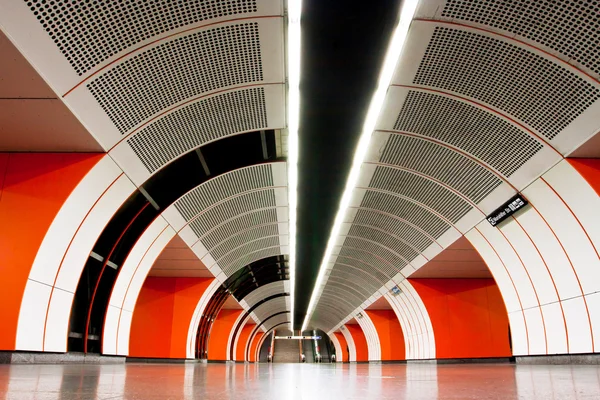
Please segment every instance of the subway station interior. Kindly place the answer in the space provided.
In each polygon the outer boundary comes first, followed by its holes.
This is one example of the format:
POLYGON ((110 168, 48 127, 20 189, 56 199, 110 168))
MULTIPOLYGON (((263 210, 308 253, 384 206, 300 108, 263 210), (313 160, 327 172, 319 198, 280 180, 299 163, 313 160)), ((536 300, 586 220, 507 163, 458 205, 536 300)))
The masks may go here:
POLYGON ((600 399, 600 1, 596 0, 112 0, 0 0, 0 399, 600 399))

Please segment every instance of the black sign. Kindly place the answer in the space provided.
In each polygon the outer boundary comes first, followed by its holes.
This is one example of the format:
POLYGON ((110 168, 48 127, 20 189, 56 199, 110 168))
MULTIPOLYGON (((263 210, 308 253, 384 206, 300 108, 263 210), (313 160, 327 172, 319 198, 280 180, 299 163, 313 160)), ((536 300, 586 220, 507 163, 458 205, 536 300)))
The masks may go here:
POLYGON ((510 199, 500 207, 492 213, 486 217, 489 223, 493 226, 495 226, 513 214, 518 210, 522 208, 528 204, 528 202, 521 194, 517 194, 510 199))

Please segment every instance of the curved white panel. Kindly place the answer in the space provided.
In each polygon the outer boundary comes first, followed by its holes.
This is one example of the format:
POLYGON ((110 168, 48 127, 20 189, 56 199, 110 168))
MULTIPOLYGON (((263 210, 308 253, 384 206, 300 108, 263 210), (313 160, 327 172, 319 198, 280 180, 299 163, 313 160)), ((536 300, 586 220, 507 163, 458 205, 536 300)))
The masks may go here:
POLYGON ((352 335, 344 325, 340 326, 340 330, 346 340, 348 346, 349 352, 349 362, 356 362, 356 349, 352 335))
POLYGON ((336 362, 343 362, 343 354, 341 345, 335 334, 331 333, 327 334, 334 345, 336 353, 336 362))
POLYGON ((213 295, 221 284, 216 278, 211 283, 207 288, 200 299, 194 311, 188 330, 186 353, 186 358, 192 359, 195 358, 195 345, 196 333, 197 333, 200 320, 206 306, 210 300, 213 295))
POLYGON ((365 336, 367 340, 368 352, 368 361, 381 361, 381 348, 378 334, 374 325, 371 319, 365 311, 361 311, 362 317, 363 318, 357 317, 356 320, 362 329, 365 336))

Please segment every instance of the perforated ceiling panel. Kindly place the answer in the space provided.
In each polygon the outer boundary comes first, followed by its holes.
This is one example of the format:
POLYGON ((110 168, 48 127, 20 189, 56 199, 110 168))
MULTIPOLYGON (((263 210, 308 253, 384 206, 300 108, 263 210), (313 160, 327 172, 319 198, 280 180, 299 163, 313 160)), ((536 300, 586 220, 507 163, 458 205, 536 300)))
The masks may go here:
POLYGON ((492 172, 464 155, 434 143, 418 138, 400 135, 391 135, 380 155, 380 162, 387 164, 392 164, 407 168, 432 177, 449 186, 468 197, 473 203, 478 203, 493 190, 501 184, 502 180, 492 172), (461 171, 460 175, 455 171, 461 171))
POLYGON ((253 312, 257 317, 261 321, 263 321, 270 316, 276 313, 287 310, 287 306, 286 297, 277 297, 266 302, 257 307, 253 312))
POLYGON ((179 211, 186 221, 190 220, 199 213, 211 205, 221 201, 227 198, 243 192, 273 186, 273 174, 271 165, 265 164, 239 169, 216 177, 199 186, 185 195, 174 204, 175 208, 179 211))
POLYGON ((149 172, 153 172, 180 155, 205 143, 235 133, 265 129, 269 126, 267 118, 267 110, 264 88, 260 87, 224 93, 195 102, 149 124, 126 141, 143 163, 149 172))
POLYGON ((168 41, 130 58, 92 80, 87 86, 94 97, 121 133, 126 132, 144 120, 163 109, 191 97, 220 88, 263 80, 263 73, 258 22, 250 22, 222 26, 194 33, 168 41))
POLYGON ((416 133, 443 141, 466 151, 489 164, 508 177, 543 148, 542 144, 514 125, 482 109, 460 101, 436 94, 410 90, 394 125, 394 130, 416 133))
POLYGON ((473 207, 461 197, 439 184, 422 176, 403 170, 381 166, 377 166, 371 181, 368 187, 398 194, 415 200, 438 212, 452 222, 456 222, 468 212, 473 207))
POLYGON ((414 79, 415 84, 440 88, 471 97, 496 107, 519 119, 549 139, 553 138, 600 97, 600 90, 562 66, 534 53, 500 40, 470 32, 437 26, 414 79))
POLYGON ((240 232, 251 227, 277 223, 277 214, 275 209, 271 208, 263 210, 256 211, 241 215, 228 221, 223 224, 213 228, 205 235, 200 237, 205 246, 210 249, 223 242, 223 238, 228 238, 238 234, 240 232))
POLYGON ((600 33, 598 29, 600 22, 600 13, 598 1, 592 0, 525 0, 517 1, 495 0, 447 0, 442 13, 443 17, 455 20, 461 20, 489 26, 518 35, 548 47, 573 59, 595 72, 600 72, 600 33))
POLYGON ((193 0, 184 2, 139 0, 118 2, 82 1, 78 2, 68 1, 24 0, 52 39, 76 71, 80 75, 122 50, 151 37, 186 25, 210 19, 241 14, 255 13, 257 9, 256 0, 193 0))

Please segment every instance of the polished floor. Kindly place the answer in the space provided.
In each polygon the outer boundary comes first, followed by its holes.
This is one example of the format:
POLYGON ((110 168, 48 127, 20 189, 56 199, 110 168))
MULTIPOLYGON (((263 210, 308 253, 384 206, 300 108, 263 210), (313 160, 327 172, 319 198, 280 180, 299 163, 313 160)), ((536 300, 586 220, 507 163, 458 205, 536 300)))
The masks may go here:
POLYGON ((600 399, 600 366, 519 366, 507 364, 501 365, 399 365, 259 364, 175 364, 127 364, 118 365, 0 365, 0 399, 36 400, 57 399, 263 399, 501 399, 600 399))

